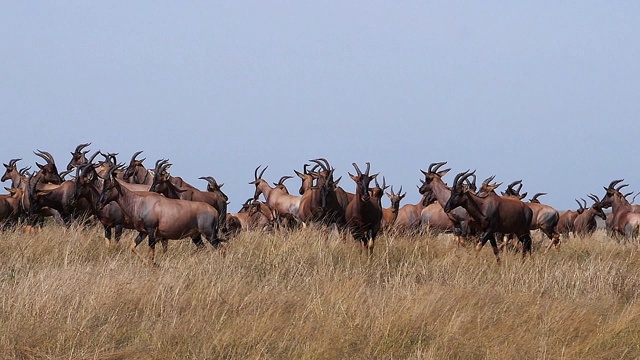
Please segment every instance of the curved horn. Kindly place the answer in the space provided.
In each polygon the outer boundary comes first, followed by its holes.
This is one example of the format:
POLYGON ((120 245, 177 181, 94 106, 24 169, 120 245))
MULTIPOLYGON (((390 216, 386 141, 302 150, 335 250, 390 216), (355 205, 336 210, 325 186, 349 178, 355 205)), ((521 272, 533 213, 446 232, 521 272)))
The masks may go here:
POLYGON ((8 165, 11 166, 15 166, 17 161, 23 160, 21 159, 23 158, 19 158, 15 159, 12 159, 10 160, 8 165))
POLYGON ((262 177, 264 173, 268 167, 267 165, 260 173, 258 177, 258 178, 262 179, 262 177))
POLYGON ((31 166, 26 166, 28 167, 25 167, 19 170, 19 174, 23 176, 27 176, 25 175, 31 168, 31 166))
POLYGON ((285 175, 287 176, 282 176, 278 182, 277 184, 279 185, 283 185, 284 181, 286 181, 286 180, 291 178, 294 176, 285 175))
POLYGON ((493 175, 488 178, 484 180, 482 184, 486 186, 495 179, 495 175, 493 175))
POLYGON ((85 144, 80 144, 75 148, 74 152, 76 153, 80 153, 84 148, 92 144, 90 143, 83 143, 85 144))
POLYGON ((264 173, 268 167, 267 165, 261 172, 258 176, 258 171, 261 166, 260 164, 255 170, 254 173, 254 178, 255 180, 262 179, 262 177, 264 173))
POLYGON ((325 171, 330 171, 330 169, 321 162, 320 159, 316 159, 312 160, 308 160, 317 164, 325 171))
POLYGON ((158 160, 157 160, 154 167, 154 171, 157 173, 160 173, 165 165, 170 161, 167 159, 160 159, 158 160))
POLYGON ((530 202, 534 202, 538 201, 538 197, 541 196, 548 194, 546 193, 536 193, 530 200, 530 202))
POLYGON ((137 159, 135 158, 143 152, 142 150, 140 151, 138 151, 133 154, 131 158, 130 163, 132 163, 137 159))
POLYGON ((446 162, 439 162, 430 164, 428 168, 427 173, 433 173, 437 172, 438 169, 446 164, 448 162, 444 161, 446 162))
POLYGON ((623 184, 619 186, 615 189, 615 190, 619 191, 623 188, 629 185, 627 184, 623 184))
POLYGON ((49 164, 55 165, 55 162, 51 154, 45 151, 40 151, 42 150, 37 149, 38 152, 34 152, 34 154, 42 158, 49 164))
POLYGON ((101 152, 97 151, 95 153, 91 155, 89 159, 87 160, 87 164, 92 164, 94 159, 95 159, 95 157, 101 152))
POLYGON ((514 181, 508 185, 508 188, 512 188, 516 186, 517 185, 521 184, 522 180, 517 180, 515 181, 514 181))
POLYGON ((325 171, 330 171, 331 169, 331 167, 328 161, 324 158, 318 158, 317 160, 321 161, 325 163, 326 167, 327 170, 325 171))
POLYGON ((204 177, 200 177, 198 178, 206 181, 210 184, 212 185, 216 185, 217 183, 215 179, 211 176, 208 176, 204 177))
POLYGON ((609 189, 613 189, 614 186, 623 181, 625 180, 623 179, 618 179, 620 180, 615 180, 611 182, 608 188, 609 189))
POLYGON ((587 203, 585 199, 581 198, 582 201, 584 205, 583 204, 583 209, 587 209, 588 208, 587 203))
POLYGON ((599 201, 599 199, 594 194, 590 194, 587 196, 595 202, 593 203, 598 203, 599 201))
POLYGON ((361 176, 362 174, 362 173, 357 164, 355 162, 353 163, 352 164, 357 172, 358 176, 361 176))
POLYGON ((72 172, 73 170, 72 168, 71 170, 67 170, 62 172, 59 174, 62 179, 64 180, 65 176, 72 172))
POLYGON ((469 173, 470 170, 468 170, 461 173, 457 174, 455 178, 454 179, 452 187, 457 188, 457 186, 461 185, 464 180, 472 174, 475 173, 475 169, 473 172, 469 173))

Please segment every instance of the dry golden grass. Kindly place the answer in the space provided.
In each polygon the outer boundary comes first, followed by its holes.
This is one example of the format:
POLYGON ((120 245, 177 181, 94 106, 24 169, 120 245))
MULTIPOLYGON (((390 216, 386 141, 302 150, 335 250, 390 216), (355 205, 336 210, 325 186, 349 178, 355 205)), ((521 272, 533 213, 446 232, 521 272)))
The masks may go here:
POLYGON ((156 252, 157 267, 146 266, 128 250, 131 233, 119 244, 106 249, 99 228, 64 230, 52 224, 33 236, 17 232, 0 233, 0 358, 163 359, 171 358, 294 359, 588 359, 640 358, 640 254, 637 244, 621 244, 599 233, 587 239, 566 239, 560 251, 543 254, 539 243, 532 258, 523 262, 518 254, 503 254, 503 264, 497 265, 489 247, 477 254, 470 248, 456 248, 448 236, 424 237, 381 236, 370 262, 349 237, 345 242, 338 233, 314 228, 289 232, 242 234, 230 242, 224 257, 210 247, 197 253, 189 240, 171 241, 168 253, 156 252))

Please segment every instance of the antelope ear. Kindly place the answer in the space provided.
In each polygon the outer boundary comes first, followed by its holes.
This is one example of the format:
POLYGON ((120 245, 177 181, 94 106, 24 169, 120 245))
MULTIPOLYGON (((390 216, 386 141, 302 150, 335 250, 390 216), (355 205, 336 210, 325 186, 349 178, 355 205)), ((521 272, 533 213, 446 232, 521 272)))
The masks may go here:
POLYGON ((336 180, 334 180, 334 186, 337 186, 340 181, 342 178, 342 176, 341 176, 336 180))
POLYGON ((42 165, 36 162, 37 167, 41 169, 45 168, 44 167, 44 165, 42 165))
POLYGON ((357 182, 358 181, 358 177, 357 177, 352 174, 348 172, 348 174, 353 180, 357 182))
POLYGON ((12 189, 10 188, 4 187, 4 189, 11 193, 12 191, 12 189))
POLYGON ((304 179, 304 178, 303 174, 294 169, 294 172, 299 178, 304 179))
POLYGON ((445 175, 452 169, 450 168, 443 170, 437 173, 438 176, 440 177, 444 177, 444 175, 445 175))
POLYGON ((9 167, 10 166, 4 163, 3 164, 5 167, 6 168, 8 169, 9 167))

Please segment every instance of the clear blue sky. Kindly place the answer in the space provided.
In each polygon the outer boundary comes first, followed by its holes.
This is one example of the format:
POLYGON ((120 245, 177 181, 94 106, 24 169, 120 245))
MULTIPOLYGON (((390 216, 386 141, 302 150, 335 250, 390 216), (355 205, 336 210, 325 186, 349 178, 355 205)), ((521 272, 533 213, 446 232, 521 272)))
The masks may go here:
MULTIPOLYGON (((204 189, 200 176, 212 175, 224 185, 234 212, 253 192, 253 169, 259 165, 270 165, 264 177, 272 182, 301 168, 308 159, 325 156, 334 166, 344 188, 353 192, 354 185, 347 175, 354 161, 362 166, 367 161, 397 189, 401 184, 408 192, 405 202, 419 201, 416 186, 430 162, 448 161, 453 170, 445 179, 450 183, 457 172, 476 168, 480 181, 493 174, 500 183, 523 179, 524 191, 549 193, 541 200, 560 209, 575 208, 574 198, 603 193, 602 187, 615 178, 626 178, 631 190, 640 190, 640 165, 637 160, 640 96, 640 2, 543 2, 537 1, 501 2, 260 1, 250 2, 93 1, 4 2, 0 16, 0 116, 3 126, 0 160, 22 157, 21 166, 35 164, 34 149, 50 151, 63 168, 77 143, 92 142, 91 150, 118 152, 120 161, 127 162, 134 151, 143 150, 149 167, 159 158, 170 158, 173 173, 204 189)), ((297 192, 299 180, 288 181, 289 188, 297 192)))

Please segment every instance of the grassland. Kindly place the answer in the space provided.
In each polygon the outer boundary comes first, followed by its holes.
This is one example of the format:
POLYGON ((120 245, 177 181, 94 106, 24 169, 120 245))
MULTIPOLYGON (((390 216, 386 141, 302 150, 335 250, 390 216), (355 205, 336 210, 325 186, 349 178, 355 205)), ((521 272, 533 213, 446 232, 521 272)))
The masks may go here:
POLYGON ((640 359, 640 252, 637 244, 619 243, 599 232, 590 238, 567 238, 559 252, 543 253, 539 239, 532 258, 522 261, 519 254, 504 253, 502 265, 497 265, 489 247, 476 254, 471 248, 457 248, 448 236, 429 237, 381 236, 370 262, 349 237, 345 240, 339 233, 315 228, 288 232, 244 233, 229 242, 225 257, 211 247, 197 253, 190 240, 170 241, 168 253, 156 252, 157 267, 146 266, 129 251, 130 233, 117 245, 106 248, 99 228, 62 228, 48 225, 33 236, 20 231, 0 233, 0 358, 147 359, 506 359, 640 359))

